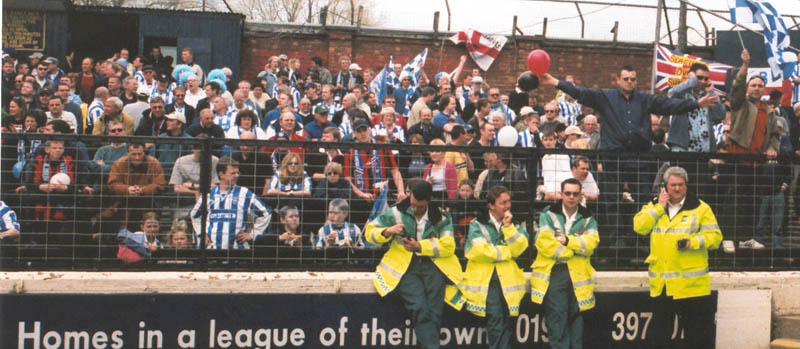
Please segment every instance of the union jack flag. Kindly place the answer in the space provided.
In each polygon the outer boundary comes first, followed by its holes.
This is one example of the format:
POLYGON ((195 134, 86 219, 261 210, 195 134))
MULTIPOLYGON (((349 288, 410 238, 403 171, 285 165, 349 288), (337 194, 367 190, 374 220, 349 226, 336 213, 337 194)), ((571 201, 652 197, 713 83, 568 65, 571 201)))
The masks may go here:
POLYGON ((680 84, 688 78, 689 70, 690 66, 695 63, 705 63, 709 68, 709 77, 716 91, 721 94, 725 94, 725 83, 727 71, 734 67, 728 65, 711 61, 693 55, 678 53, 658 44, 656 51, 657 55, 656 64, 656 74, 655 89, 661 91, 665 91, 680 84))

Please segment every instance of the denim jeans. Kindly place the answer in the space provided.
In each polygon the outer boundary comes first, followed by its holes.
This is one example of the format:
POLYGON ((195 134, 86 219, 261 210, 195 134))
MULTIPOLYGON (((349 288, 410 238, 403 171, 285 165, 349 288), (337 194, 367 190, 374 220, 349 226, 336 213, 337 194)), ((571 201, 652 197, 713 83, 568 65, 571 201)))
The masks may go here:
POLYGON ((763 243, 771 236, 773 244, 778 244, 781 237, 777 234, 781 232, 784 216, 785 203, 783 191, 772 195, 762 196, 760 202, 758 223, 756 240, 763 243))

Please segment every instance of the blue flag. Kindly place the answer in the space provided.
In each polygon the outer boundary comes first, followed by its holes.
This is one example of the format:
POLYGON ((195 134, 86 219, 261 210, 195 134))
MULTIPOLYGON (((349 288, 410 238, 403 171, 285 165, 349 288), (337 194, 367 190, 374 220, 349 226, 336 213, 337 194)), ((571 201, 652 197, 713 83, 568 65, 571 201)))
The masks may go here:
MULTIPOLYGON (((383 212, 389 208, 387 199, 388 197, 388 182, 387 185, 383 186, 380 193, 376 199, 371 210, 367 224, 372 221, 378 218, 383 212)), ((366 248, 378 248, 376 246, 367 242, 365 238, 362 238, 362 242, 366 248)), ((366 227, 361 230, 366 231, 366 227)))
POLYGON ((428 51, 428 49, 426 48, 421 52, 413 59, 407 64, 403 68, 403 72, 408 72, 411 82, 410 88, 412 91, 416 91, 419 85, 418 80, 421 74, 421 71, 425 63, 428 51))
POLYGON ((750 23, 758 23, 762 28, 765 41, 767 60, 770 66, 773 79, 788 78, 792 76, 797 64, 797 57, 794 53, 785 51, 786 48, 790 46, 790 39, 787 27, 775 8, 768 1, 756 0, 728 0, 731 17, 731 21, 735 24, 750 23))
POLYGON ((369 90, 375 94, 377 99, 378 105, 383 105, 383 102, 387 94, 387 68, 385 65, 380 72, 373 79, 369 86, 369 90))

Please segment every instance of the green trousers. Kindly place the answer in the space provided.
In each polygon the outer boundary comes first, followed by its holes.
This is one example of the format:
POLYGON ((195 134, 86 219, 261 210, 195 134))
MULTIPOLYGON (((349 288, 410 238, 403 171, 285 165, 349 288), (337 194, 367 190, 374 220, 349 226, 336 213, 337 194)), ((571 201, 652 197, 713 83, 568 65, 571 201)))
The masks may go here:
POLYGON ((511 335, 512 331, 512 320, 509 314, 508 307, 502 291, 502 287, 495 270, 490 281, 486 303, 487 330, 489 345, 489 349, 501 349, 510 348, 511 335))
POLYGON ((419 348, 440 348, 440 327, 442 316, 446 283, 445 277, 429 257, 422 257, 414 255, 410 265, 398 284, 397 289, 399 295, 403 301, 406 310, 411 319, 419 348))
POLYGON ((549 342, 553 349, 582 349, 583 319, 581 315, 568 269, 566 264, 561 263, 555 265, 552 269, 550 276, 550 283, 544 299, 543 305, 544 305, 549 342))

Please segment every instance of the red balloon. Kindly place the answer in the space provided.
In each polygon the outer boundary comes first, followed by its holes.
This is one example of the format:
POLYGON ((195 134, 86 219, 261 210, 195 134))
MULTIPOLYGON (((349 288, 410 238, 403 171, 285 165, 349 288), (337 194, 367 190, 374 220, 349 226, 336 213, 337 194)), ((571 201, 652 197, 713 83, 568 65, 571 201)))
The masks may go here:
POLYGON ((537 76, 545 74, 548 70, 551 64, 549 55, 545 51, 540 49, 537 49, 530 52, 527 59, 527 65, 530 71, 537 76))

